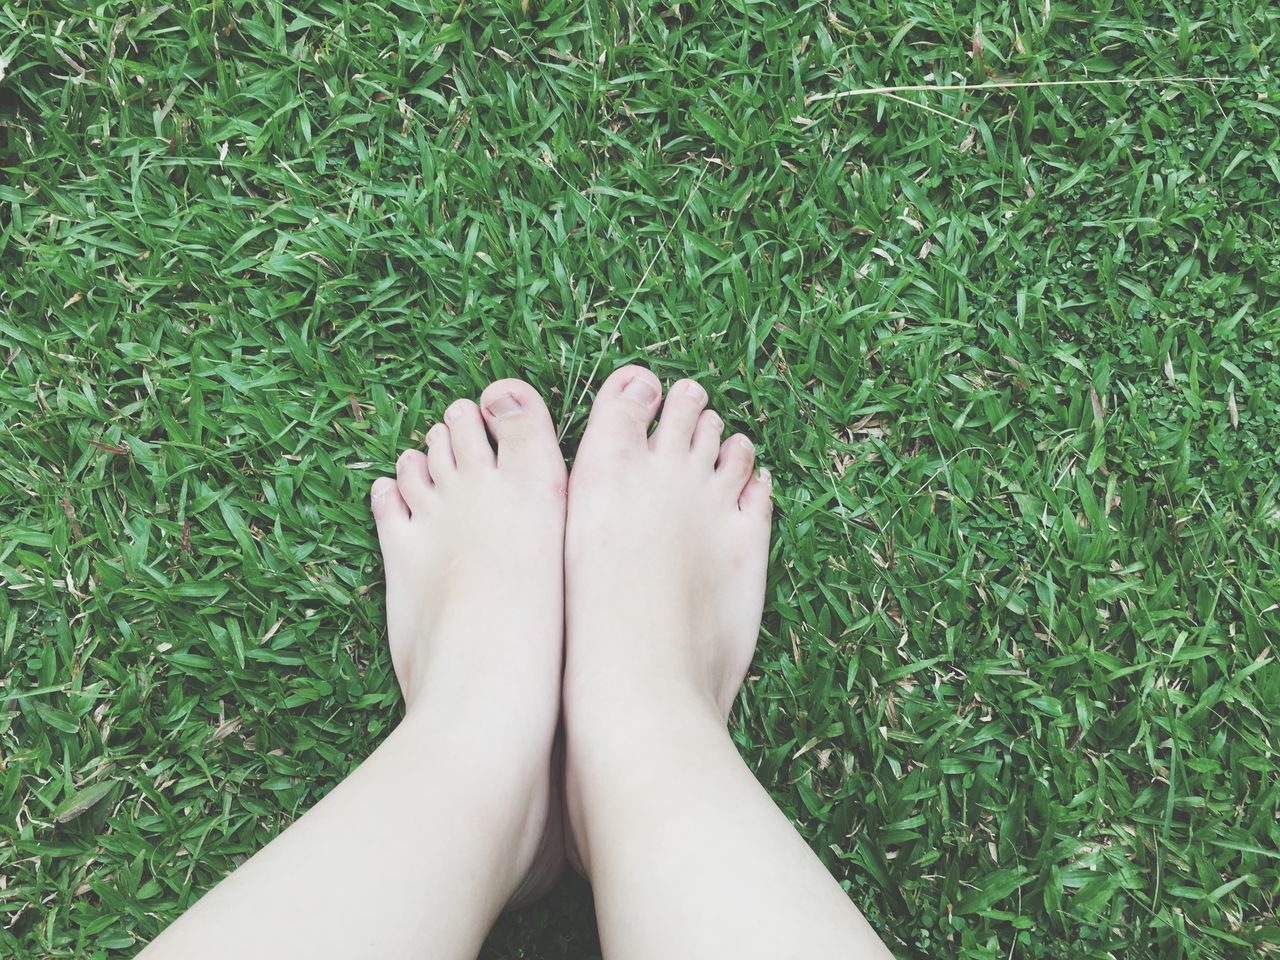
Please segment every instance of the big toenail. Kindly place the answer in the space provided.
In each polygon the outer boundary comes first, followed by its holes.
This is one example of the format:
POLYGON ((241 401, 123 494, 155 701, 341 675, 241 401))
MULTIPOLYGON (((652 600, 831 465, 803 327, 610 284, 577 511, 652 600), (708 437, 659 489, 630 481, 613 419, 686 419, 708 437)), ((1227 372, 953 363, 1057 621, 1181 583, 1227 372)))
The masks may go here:
POLYGON ((509 415, 520 412, 522 408, 519 402, 510 394, 504 394, 487 403, 488 410, 497 420, 509 415))
POLYGON ((637 378, 629 382, 622 391, 622 395, 644 405, 650 404, 657 399, 658 394, 655 388, 645 380, 637 378))

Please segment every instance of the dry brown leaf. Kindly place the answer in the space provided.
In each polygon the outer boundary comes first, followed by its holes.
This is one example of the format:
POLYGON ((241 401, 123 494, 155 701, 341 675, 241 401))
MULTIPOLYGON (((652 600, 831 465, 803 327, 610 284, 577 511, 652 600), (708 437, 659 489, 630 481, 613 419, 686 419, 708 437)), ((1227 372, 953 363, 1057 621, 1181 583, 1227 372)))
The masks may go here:
POLYGON ((210 740, 214 742, 220 741, 236 731, 243 723, 243 717, 235 717, 220 724, 211 735, 210 740))
POLYGON ((1091 383, 1090 388, 1090 398, 1095 418, 1098 423, 1102 423, 1105 418, 1105 410, 1099 395, 1091 383))
POLYGON ((72 531, 74 537, 77 541, 83 539, 83 532, 78 522, 76 514, 72 505, 68 497, 63 496, 61 502, 65 514, 70 524, 72 531))
POLYGON ((128 455, 130 451, 127 447, 102 443, 97 441, 89 440, 88 443, 92 446, 105 452, 117 455, 128 455))

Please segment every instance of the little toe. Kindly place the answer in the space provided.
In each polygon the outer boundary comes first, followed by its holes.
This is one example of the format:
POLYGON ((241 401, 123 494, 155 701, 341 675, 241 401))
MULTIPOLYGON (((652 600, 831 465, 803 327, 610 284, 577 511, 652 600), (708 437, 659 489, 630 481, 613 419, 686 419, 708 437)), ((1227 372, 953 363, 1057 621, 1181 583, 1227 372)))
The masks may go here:
POLYGON ((762 466, 746 484, 738 499, 739 509, 744 513, 767 520, 771 514, 773 489, 772 474, 762 466))
POLYGON ((413 512, 417 512, 425 507, 432 483, 429 472, 426 455, 420 450, 408 449, 401 454, 396 463, 396 481, 400 496, 413 512))
POLYGON ((684 379, 677 382, 668 392, 662 407, 661 417, 650 443, 653 449, 671 452, 686 453, 690 451, 692 437, 699 419, 708 399, 705 389, 693 380, 684 379))
POLYGON ((446 410, 444 418, 449 429, 453 456, 459 470, 465 470, 494 465, 495 459, 493 449, 489 441, 483 418, 476 403, 468 399, 460 399, 451 404, 446 410))
POLYGON ((691 449, 694 460, 709 470, 715 463, 720 448, 724 422, 714 410, 703 410, 699 416, 691 441, 691 449))
POLYGON ((454 457, 449 428, 442 423, 436 423, 428 431, 426 435, 428 469, 433 483, 448 483, 456 473, 457 467, 454 457))
POLYGON ((494 382, 481 395, 480 408, 489 432, 497 443, 497 462, 500 469, 552 469, 563 475, 564 465, 551 416, 538 392, 529 384, 517 379, 505 379, 494 382))
POLYGON ((586 451, 598 444, 610 443, 615 445, 641 447, 647 443, 648 428, 658 408, 661 397, 661 385, 656 376, 646 368, 636 365, 627 365, 615 371, 602 385, 593 404, 582 445, 586 451))
POLYGON ((736 502, 751 475, 755 460, 754 446, 748 438, 741 434, 735 434, 724 442, 721 447, 716 466, 716 476, 736 502))

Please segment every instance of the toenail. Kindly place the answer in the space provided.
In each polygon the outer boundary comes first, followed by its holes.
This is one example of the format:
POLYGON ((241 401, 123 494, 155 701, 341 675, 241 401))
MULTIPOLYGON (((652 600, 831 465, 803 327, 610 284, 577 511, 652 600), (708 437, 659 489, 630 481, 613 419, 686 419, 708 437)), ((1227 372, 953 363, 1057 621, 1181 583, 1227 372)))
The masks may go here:
POLYGON ((751 441, 745 437, 739 437, 738 440, 739 445, 747 452, 753 452, 754 447, 751 441))
POLYGON ((455 421, 461 416, 463 405, 460 400, 451 405, 446 411, 444 416, 447 421, 455 421))
POLYGON ((759 470, 758 475, 760 481, 767 485, 772 485, 772 477, 770 471, 762 466, 759 470))
POLYGON ((494 417, 498 419, 520 412, 522 407, 512 394, 504 394, 489 402, 486 407, 494 417))
POLYGON ((647 405, 657 399, 658 394, 656 389, 646 380, 637 378, 630 381, 623 389, 622 395, 639 403, 647 405))
POLYGON ((705 391, 700 385, 692 381, 690 381, 685 384, 684 390, 687 395, 694 398, 701 398, 706 396, 705 391))

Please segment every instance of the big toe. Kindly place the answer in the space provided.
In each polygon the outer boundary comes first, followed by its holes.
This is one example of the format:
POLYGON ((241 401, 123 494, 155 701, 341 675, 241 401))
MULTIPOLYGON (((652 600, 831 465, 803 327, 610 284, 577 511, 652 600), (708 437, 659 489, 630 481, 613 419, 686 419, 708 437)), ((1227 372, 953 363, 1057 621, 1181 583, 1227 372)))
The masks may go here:
POLYGON ((481 394, 480 405, 489 434, 496 440, 498 467, 503 470, 519 470, 558 469, 563 474, 564 466, 551 416, 538 392, 529 384, 517 379, 504 379, 493 383, 481 394))
POLYGON ((661 398, 661 385, 657 377, 649 370, 637 365, 627 365, 613 372, 602 385, 593 404, 583 442, 584 449, 603 443, 614 445, 642 447, 647 443, 648 429, 657 411, 661 398))

